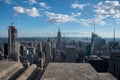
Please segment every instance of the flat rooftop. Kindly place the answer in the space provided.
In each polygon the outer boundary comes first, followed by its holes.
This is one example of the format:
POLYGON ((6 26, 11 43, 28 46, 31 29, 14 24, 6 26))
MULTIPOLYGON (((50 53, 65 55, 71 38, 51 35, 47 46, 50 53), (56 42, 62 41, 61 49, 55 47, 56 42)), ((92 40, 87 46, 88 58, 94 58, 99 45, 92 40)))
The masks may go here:
POLYGON ((104 60, 96 55, 92 55, 91 56, 87 56, 85 57, 89 60, 104 60))
POLYGON ((88 63, 83 63, 85 64, 81 63, 49 63, 49 64, 46 69, 41 79, 42 80, 101 80, 99 77, 99 75, 92 66, 88 63))
POLYGON ((46 69, 41 78, 41 80, 117 80, 116 78, 109 73, 99 73, 88 63, 49 63, 46 69))

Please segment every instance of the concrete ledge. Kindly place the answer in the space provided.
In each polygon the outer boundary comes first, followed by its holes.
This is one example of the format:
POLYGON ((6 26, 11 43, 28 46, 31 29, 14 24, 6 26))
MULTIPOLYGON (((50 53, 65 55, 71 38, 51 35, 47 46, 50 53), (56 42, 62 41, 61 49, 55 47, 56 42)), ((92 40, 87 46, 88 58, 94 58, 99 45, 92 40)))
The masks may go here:
MULTIPOLYGON (((21 69, 17 70, 17 72, 12 75, 8 80, 16 80, 16 78, 20 76, 25 70, 25 68, 19 68, 21 69)), ((7 79, 6 78, 6 80, 7 80, 7 79)))
POLYGON ((114 76, 109 73, 99 73, 99 75, 101 79, 102 80, 117 80, 114 76))
POLYGON ((27 80, 28 78, 37 67, 35 64, 32 64, 31 66, 24 71, 22 75, 21 75, 15 80, 27 80))
POLYGON ((15 72, 21 68, 22 68, 22 64, 18 62, 8 61, 2 61, 4 62, 0 62, 1 71, 0 69, 1 73, 0 71, 0 80, 8 80, 15 72))
POLYGON ((22 66, 14 68, 14 70, 7 73, 8 74, 1 79, 0 80, 9 80, 18 70, 22 68, 22 66))

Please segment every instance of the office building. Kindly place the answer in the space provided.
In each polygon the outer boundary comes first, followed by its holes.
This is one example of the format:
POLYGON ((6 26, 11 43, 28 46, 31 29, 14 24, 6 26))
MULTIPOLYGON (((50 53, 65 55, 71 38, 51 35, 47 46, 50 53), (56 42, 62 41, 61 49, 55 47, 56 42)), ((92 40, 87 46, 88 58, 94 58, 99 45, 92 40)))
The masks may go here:
POLYGON ((52 60, 51 47, 51 43, 49 39, 48 39, 46 43, 46 53, 45 58, 47 63, 51 62, 52 60))
POLYGON ((65 61, 68 62, 76 62, 78 54, 77 56, 77 54, 76 47, 74 46, 66 46, 65 51, 65 61))
POLYGON ((120 52, 112 52, 110 56, 109 70, 109 72, 113 75, 119 80, 120 80, 120 52))
POLYGON ((16 61, 19 61, 19 50, 18 52, 19 48, 19 43, 17 41, 17 29, 16 29, 14 25, 13 27, 13 23, 10 27, 9 25, 8 34, 8 58, 16 61))
POLYGON ((91 56, 86 56, 85 58, 85 62, 88 63, 89 63, 94 67, 97 72, 108 72, 108 70, 109 62, 95 55, 89 55, 91 56))
POLYGON ((43 70, 45 62, 45 54, 42 50, 42 45, 40 41, 38 44, 38 54, 37 61, 37 65, 41 68, 39 69, 43 70))

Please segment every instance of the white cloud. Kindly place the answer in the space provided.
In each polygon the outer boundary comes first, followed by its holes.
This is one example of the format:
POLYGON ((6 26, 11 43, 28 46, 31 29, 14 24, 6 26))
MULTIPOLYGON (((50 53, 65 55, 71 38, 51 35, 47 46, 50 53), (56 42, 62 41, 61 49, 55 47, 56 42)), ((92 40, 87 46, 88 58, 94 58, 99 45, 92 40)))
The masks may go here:
POLYGON ((90 26, 89 23, 85 22, 80 22, 80 25, 85 27, 89 27, 90 26))
POLYGON ((72 16, 75 17, 77 17, 81 15, 81 12, 76 13, 72 12, 72 16))
POLYGON ((40 16, 39 11, 34 7, 30 9, 25 9, 25 13, 32 17, 35 17, 40 16))
POLYGON ((13 10, 17 12, 18 13, 23 13, 29 15, 27 16, 35 17, 40 16, 39 11, 34 7, 30 8, 32 9, 27 9, 20 6, 15 6, 17 7, 13 7, 13 10))
POLYGON ((78 23, 82 26, 85 27, 89 27, 90 25, 91 24, 95 24, 104 26, 102 25, 106 25, 106 21, 105 23, 102 19, 98 18, 92 18, 90 19, 79 19, 75 22, 78 23))
POLYGON ((50 7, 45 4, 47 3, 41 2, 39 4, 42 8, 49 9, 50 7))
POLYGON ((8 4, 12 4, 14 2, 11 0, 0 0, 0 1, 5 3, 8 4))
POLYGON ((35 4, 38 2, 35 0, 27 0, 23 2, 25 3, 29 3, 30 5, 35 4))
POLYGON ((91 22, 91 23, 95 24, 104 25, 107 23, 102 20, 103 19, 98 18, 94 18, 90 20, 91 22))
POLYGON ((120 11, 116 11, 116 12, 113 16, 113 18, 119 18, 120 20, 120 11))
POLYGON ((24 13, 24 8, 20 6, 16 6, 18 7, 13 7, 14 10, 19 13, 24 13))
POLYGON ((95 8, 97 9, 93 11, 97 13, 96 14, 100 16, 104 16, 105 18, 110 17, 112 17, 116 19, 116 18, 120 18, 120 5, 119 1, 105 1, 104 3, 102 2, 98 3, 98 4, 95 8))
POLYGON ((71 15, 63 14, 58 14, 51 12, 46 12, 46 15, 48 19, 47 20, 47 21, 57 24, 64 23, 68 22, 77 23, 84 27, 89 27, 91 23, 92 24, 105 25, 106 23, 105 21, 104 23, 104 19, 103 21, 104 17, 101 17, 97 16, 96 18, 86 19, 81 19, 78 17, 82 14, 80 12, 76 13, 72 13, 71 15))
POLYGON ((58 14, 50 12, 46 12, 46 16, 48 17, 48 21, 51 22, 58 24, 61 23, 70 22, 75 21, 75 18, 71 16, 64 14, 58 14))
POLYGON ((79 9, 83 10, 83 8, 87 5, 83 4, 79 4, 75 3, 70 6, 75 9, 75 8, 79 8, 79 9))
POLYGON ((119 6, 119 1, 115 0, 117 1, 105 1, 106 6, 119 6))
POLYGON ((76 23, 78 23, 82 26, 85 27, 89 27, 90 26, 90 22, 89 19, 78 19, 77 18, 76 23))

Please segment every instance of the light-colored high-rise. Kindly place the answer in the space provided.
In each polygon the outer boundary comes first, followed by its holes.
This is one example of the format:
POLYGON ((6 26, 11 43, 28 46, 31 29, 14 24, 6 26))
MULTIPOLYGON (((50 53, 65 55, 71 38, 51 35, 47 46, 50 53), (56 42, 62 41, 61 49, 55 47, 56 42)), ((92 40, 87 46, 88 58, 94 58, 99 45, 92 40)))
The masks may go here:
POLYGON ((46 56, 45 54, 46 58, 46 62, 48 63, 51 62, 52 58, 51 49, 51 43, 49 39, 48 38, 46 45, 46 56))

